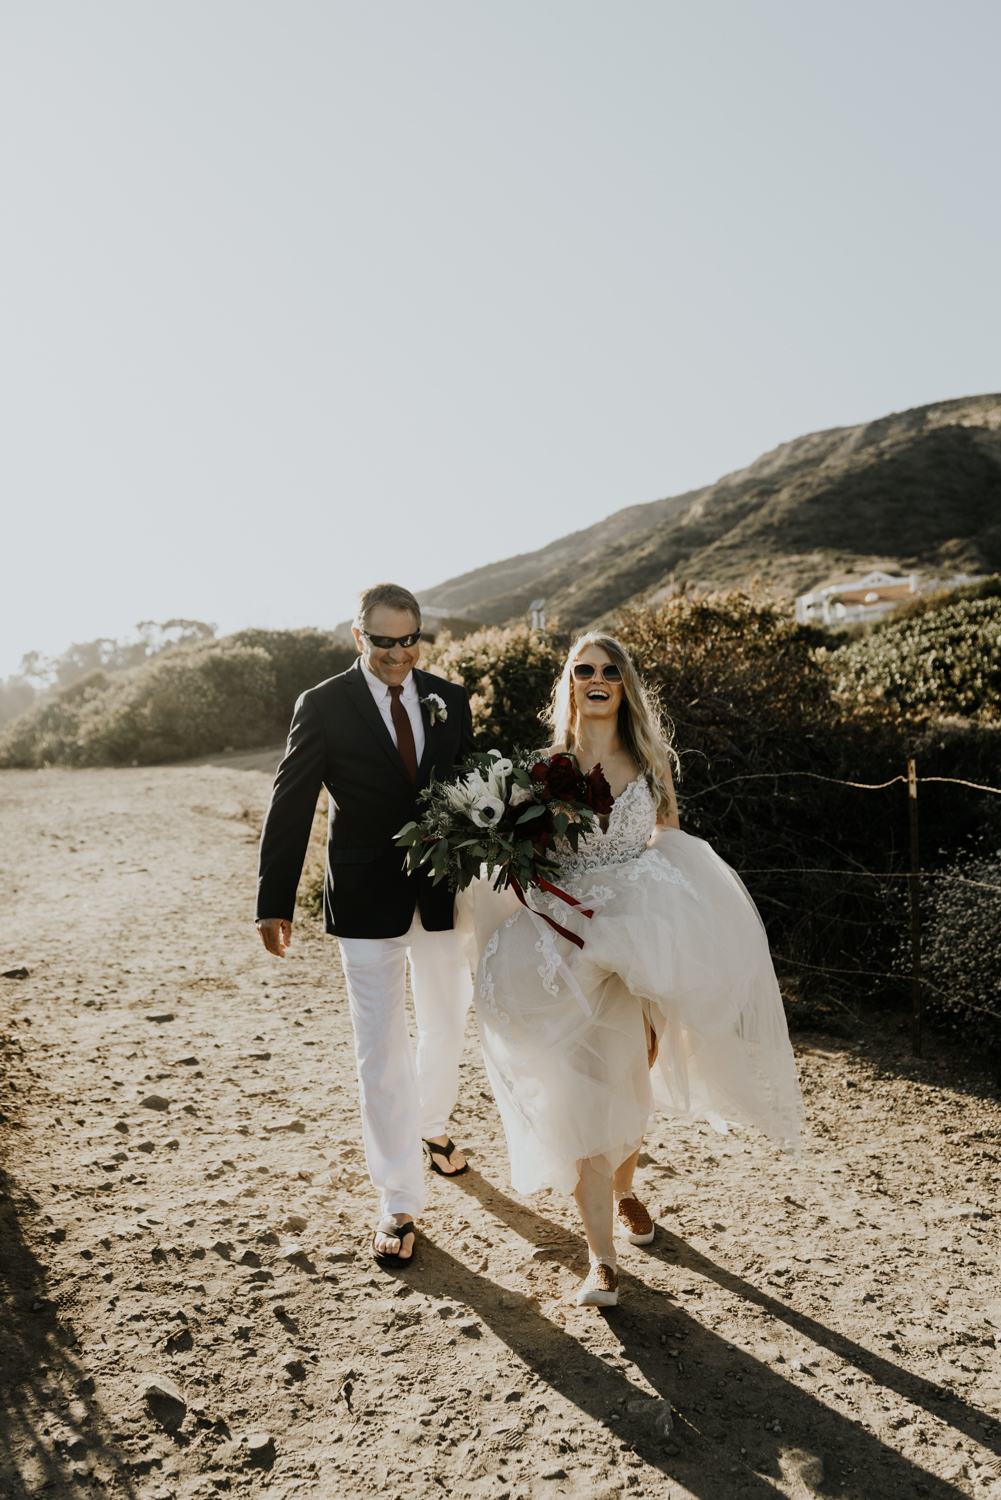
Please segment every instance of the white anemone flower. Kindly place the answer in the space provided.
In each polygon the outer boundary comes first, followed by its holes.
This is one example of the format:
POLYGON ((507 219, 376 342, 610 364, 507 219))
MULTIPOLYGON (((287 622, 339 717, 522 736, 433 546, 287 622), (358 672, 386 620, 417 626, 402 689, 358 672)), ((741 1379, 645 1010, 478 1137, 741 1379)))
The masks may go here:
POLYGON ((445 794, 450 806, 461 815, 469 817, 480 827, 494 826, 503 812, 504 804, 502 797, 498 797, 490 780, 485 780, 480 773, 473 771, 463 781, 448 788, 445 794))
POLYGON ((470 810, 469 814, 473 822, 479 827, 483 828, 495 826, 503 815, 505 808, 504 802, 498 797, 488 795, 481 798, 470 810))

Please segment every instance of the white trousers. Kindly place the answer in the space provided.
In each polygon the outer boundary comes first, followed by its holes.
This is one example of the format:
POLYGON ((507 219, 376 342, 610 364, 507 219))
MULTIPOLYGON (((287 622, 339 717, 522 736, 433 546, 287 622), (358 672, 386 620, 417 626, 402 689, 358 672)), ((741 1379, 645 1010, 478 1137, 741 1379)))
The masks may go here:
POLYGON ((424 929, 417 909, 409 932, 398 937, 383 939, 341 938, 339 944, 354 1031, 363 1138, 367 1165, 374 1186, 380 1191, 382 1214, 420 1214, 426 1205, 421 1139, 444 1134, 458 1095, 458 1069, 464 1043, 465 1019, 473 995, 470 969, 455 931, 429 932, 424 929), (406 962, 409 958, 418 1034, 416 1062, 411 1044, 405 1009, 406 962))

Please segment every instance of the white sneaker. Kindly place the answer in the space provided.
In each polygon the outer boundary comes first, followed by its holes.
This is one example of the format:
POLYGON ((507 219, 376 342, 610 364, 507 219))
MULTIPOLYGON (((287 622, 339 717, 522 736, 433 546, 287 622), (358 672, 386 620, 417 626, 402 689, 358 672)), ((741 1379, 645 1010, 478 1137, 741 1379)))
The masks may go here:
POLYGON ((576 1300, 578 1306, 616 1306, 618 1301, 618 1277, 617 1270, 603 1261, 599 1260, 592 1263, 587 1277, 578 1289, 576 1300))

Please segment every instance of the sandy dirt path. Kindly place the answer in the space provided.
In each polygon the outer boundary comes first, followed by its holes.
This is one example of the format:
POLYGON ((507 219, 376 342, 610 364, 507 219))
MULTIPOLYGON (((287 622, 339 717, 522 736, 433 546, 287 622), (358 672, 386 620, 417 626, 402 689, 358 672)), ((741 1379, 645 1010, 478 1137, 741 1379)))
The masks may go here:
POLYGON ((607 1500, 611 1497, 942 1496, 1001 1493, 992 1468, 1001 1449, 996 1189, 1001 1171, 1001 1111, 994 1088, 961 1054, 913 1064, 896 1018, 867 1026, 856 1039, 798 1038, 809 1122, 803 1159, 789 1164, 757 1137, 657 1123, 641 1161, 640 1190, 660 1220, 655 1244, 622 1252, 624 1295, 616 1311, 578 1310, 571 1299, 586 1260, 573 1203, 549 1193, 524 1201, 508 1188, 504 1144, 471 1027, 454 1133, 476 1168, 456 1185, 432 1178, 420 1263, 400 1276, 376 1270, 367 1252, 374 1205, 362 1158, 349 1024, 335 944, 305 917, 284 965, 264 954, 250 922, 257 830, 270 786, 266 758, 231 757, 200 767, 0 774, 0 874, 4 911, 0 994, 0 1293, 0 1495, 187 1497, 266 1490, 278 1495, 607 1500))

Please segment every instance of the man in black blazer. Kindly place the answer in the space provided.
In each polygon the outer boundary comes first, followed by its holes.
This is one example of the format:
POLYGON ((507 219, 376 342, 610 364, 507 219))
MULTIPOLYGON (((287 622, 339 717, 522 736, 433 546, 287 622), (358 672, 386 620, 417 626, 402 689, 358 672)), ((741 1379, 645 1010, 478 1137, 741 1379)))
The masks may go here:
POLYGON ((352 631, 361 656, 351 669, 305 692, 298 700, 261 837, 256 923, 267 951, 282 957, 289 943, 297 889, 320 788, 326 786, 329 802, 324 911, 326 931, 338 937, 354 1028, 364 1144, 371 1178, 381 1195, 382 1217, 372 1245, 378 1258, 391 1264, 410 1260, 415 1243, 412 1220, 425 1208, 421 1139, 431 1165, 444 1176, 465 1171, 465 1162, 448 1138, 447 1124, 458 1094, 458 1069, 472 989, 469 967, 453 930, 454 894, 426 874, 408 875, 393 837, 419 813, 417 795, 432 779, 447 780, 474 747, 470 708, 465 688, 419 671, 421 608, 412 593, 387 583, 363 592, 352 631), (417 1061, 410 1046, 404 1002, 408 957, 418 1026, 417 1061))

